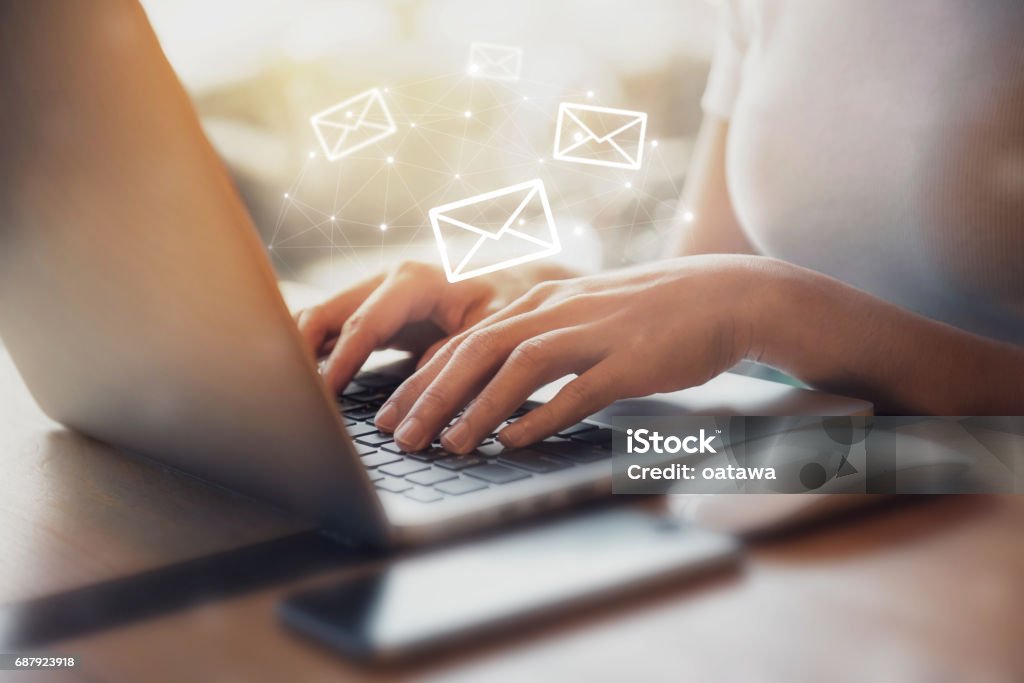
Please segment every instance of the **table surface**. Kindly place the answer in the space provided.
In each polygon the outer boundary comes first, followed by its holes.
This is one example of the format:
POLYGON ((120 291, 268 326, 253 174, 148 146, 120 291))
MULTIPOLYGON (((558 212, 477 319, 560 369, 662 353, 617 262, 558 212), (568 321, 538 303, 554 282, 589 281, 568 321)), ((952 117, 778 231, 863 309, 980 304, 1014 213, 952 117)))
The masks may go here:
MULTIPOLYGON (((49 649, 77 656, 83 665, 62 675, 10 673, 3 680, 137 681, 141 680, 308 681, 427 679, 465 681, 579 680, 810 681, 1021 681, 1024 674, 1024 502, 1013 496, 946 497, 896 501, 824 525, 753 544, 741 569, 552 622, 518 635, 465 649, 412 668, 386 671, 366 670, 283 633, 272 617, 275 603, 286 591, 351 570, 337 569, 236 594, 59 643, 49 649)), ((244 498, 118 453, 62 429, 42 415, 0 346, 0 605, 113 579, 292 533, 305 525, 244 498)))

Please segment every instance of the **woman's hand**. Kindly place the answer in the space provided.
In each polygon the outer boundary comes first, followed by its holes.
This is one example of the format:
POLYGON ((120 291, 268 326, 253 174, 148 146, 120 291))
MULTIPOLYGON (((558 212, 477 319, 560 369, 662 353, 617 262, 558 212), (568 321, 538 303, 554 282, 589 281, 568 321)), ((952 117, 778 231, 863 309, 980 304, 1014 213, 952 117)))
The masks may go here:
POLYGON ((329 387, 336 392, 344 388, 374 350, 382 348, 396 348, 420 354, 496 311, 524 292, 539 278, 564 277, 569 274, 551 267, 501 272, 456 283, 449 283, 440 267, 407 261, 387 273, 368 279, 321 304, 297 313, 295 319, 309 348, 317 358, 326 358, 323 376, 329 387))
POLYGON ((498 437, 507 447, 526 445, 573 424, 618 399, 684 388, 702 383, 732 366, 749 352, 753 340, 749 274, 760 259, 742 256, 709 256, 670 260, 614 273, 540 284, 505 308, 489 316, 450 339, 398 389, 376 415, 379 429, 395 432, 396 442, 407 451, 422 449, 466 405, 466 411, 441 437, 445 448, 462 454, 471 450, 542 385, 569 374, 578 375, 548 403, 533 410, 502 430, 498 437))

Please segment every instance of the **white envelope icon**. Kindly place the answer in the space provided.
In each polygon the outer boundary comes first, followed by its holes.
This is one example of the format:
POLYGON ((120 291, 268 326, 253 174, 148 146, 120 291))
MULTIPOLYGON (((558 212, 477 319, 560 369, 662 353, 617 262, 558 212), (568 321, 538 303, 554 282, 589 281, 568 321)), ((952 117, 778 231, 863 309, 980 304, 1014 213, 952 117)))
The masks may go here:
POLYGON ((562 250, 544 185, 540 178, 431 208, 428 213, 448 282, 456 282, 557 254, 562 250))
POLYGON ((578 104, 560 103, 555 138, 553 156, 556 160, 618 168, 637 169, 641 167, 648 114, 641 112, 578 104))
POLYGON ((513 81, 519 79, 522 66, 522 48, 481 42, 475 42, 470 45, 469 64, 468 70, 470 75, 497 80, 513 81))
POLYGON ((397 128, 379 89, 372 89, 333 106, 311 117, 311 124, 328 160, 334 161, 385 138, 396 132, 397 128))

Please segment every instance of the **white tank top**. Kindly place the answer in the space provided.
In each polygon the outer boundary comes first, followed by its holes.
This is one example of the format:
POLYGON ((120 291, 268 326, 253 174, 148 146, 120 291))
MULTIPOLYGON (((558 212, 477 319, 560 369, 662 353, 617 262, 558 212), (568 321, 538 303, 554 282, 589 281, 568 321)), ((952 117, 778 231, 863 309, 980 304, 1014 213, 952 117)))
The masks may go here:
POLYGON ((1024 344, 1024 3, 1019 0, 854 0, 726 0, 722 30, 703 102, 706 112, 730 119, 727 159, 729 189, 737 214, 752 243, 764 253, 823 272, 910 310, 986 336, 1024 344))

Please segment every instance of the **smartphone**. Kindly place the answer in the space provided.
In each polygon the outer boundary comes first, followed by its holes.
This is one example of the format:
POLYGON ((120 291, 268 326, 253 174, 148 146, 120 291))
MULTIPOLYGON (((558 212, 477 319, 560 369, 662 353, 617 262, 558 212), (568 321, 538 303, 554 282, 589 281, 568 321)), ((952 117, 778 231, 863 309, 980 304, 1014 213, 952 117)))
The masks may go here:
POLYGON ((730 537, 694 528, 677 519, 626 508, 611 508, 401 559, 370 573, 290 596, 278 606, 278 616, 287 627, 349 657, 365 661, 392 662, 462 644, 505 628, 524 625, 534 618, 620 596, 630 591, 674 581, 729 565, 737 558, 737 543, 730 537))

